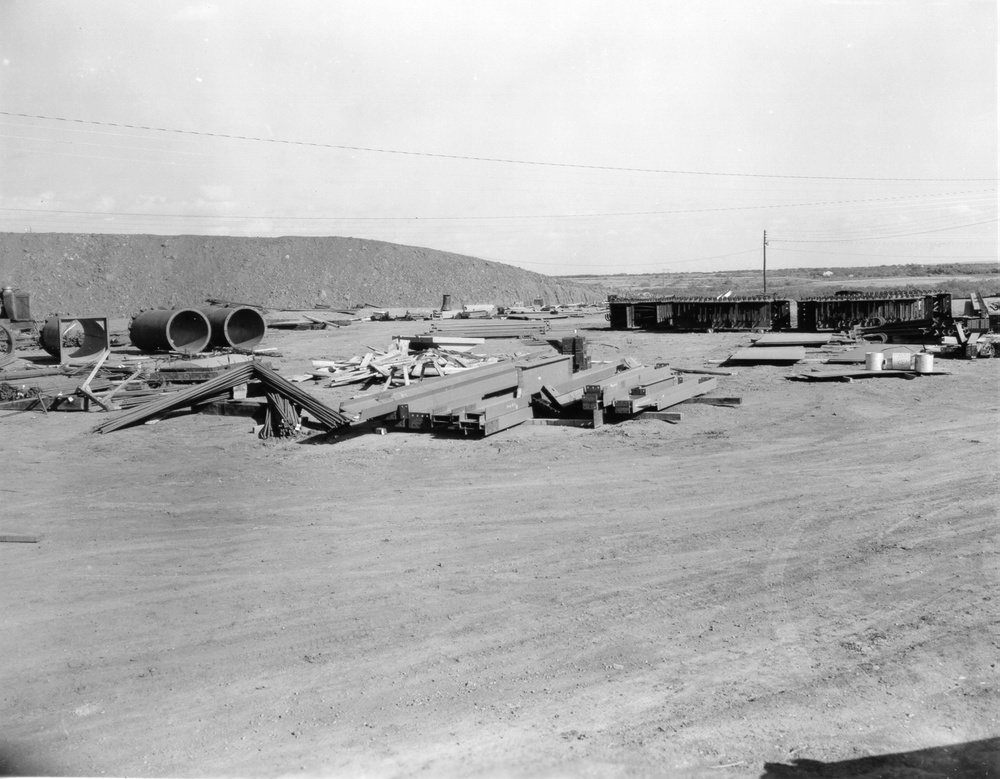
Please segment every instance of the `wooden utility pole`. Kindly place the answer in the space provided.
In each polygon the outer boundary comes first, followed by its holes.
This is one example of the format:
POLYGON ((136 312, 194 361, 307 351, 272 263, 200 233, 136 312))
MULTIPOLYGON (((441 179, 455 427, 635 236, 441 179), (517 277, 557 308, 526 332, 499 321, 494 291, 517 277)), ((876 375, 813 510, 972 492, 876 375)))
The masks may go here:
POLYGON ((767 287, 766 264, 766 251, 767 243, 766 230, 764 230, 763 235, 763 291, 765 296, 767 293, 767 287))

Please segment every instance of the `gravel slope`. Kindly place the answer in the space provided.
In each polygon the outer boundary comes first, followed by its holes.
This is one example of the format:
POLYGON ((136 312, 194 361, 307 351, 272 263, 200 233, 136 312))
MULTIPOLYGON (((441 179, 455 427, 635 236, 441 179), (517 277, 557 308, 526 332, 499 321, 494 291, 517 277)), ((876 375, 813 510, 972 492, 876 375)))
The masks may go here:
POLYGON ((438 307, 445 292, 452 296, 452 304, 485 303, 504 305, 544 298, 548 304, 603 300, 603 292, 598 288, 564 282, 499 263, 430 249, 342 237, 287 237, 283 238, 32 233, 0 233, 0 282, 31 293, 33 317, 39 319, 50 314, 127 316, 149 308, 202 303, 208 296, 278 308, 297 308, 323 304, 339 308, 367 303, 381 307, 438 307))

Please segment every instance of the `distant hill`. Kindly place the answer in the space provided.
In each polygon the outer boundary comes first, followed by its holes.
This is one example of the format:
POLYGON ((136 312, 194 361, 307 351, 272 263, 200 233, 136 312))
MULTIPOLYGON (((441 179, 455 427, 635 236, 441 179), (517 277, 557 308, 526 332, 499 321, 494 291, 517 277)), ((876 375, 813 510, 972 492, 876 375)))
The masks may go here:
POLYGON ((33 318, 40 319, 50 314, 129 316, 143 309, 201 304, 209 297, 276 308, 302 308, 322 304, 340 308, 369 304, 379 307, 438 307, 447 292, 456 307, 466 303, 512 304, 542 298, 549 304, 596 301, 605 297, 602 287, 560 280, 500 263, 431 249, 343 237, 279 237, 164 236, 124 234, 0 233, 0 283, 30 293, 33 318))
MULTIPOLYGON (((951 263, 890 265, 824 268, 769 269, 767 273, 767 292, 775 296, 796 298, 829 295, 841 290, 877 292, 903 288, 933 290, 964 296, 975 290, 985 294, 994 294, 1000 287, 1000 264, 993 262, 956 262, 951 263)), ((586 284, 601 283, 610 293, 625 296, 715 296, 729 292, 739 295, 758 295, 764 292, 762 271, 758 269, 710 272, 692 271, 665 273, 561 276, 560 280, 586 284)))

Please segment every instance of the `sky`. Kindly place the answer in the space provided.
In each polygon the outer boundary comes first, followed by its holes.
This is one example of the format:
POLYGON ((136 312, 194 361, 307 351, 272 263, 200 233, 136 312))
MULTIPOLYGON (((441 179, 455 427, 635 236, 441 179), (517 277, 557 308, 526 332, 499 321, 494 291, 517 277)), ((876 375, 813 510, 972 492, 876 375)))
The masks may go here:
POLYGON ((457 252, 553 275, 739 270, 760 267, 766 231, 768 268, 828 267, 998 260, 998 22, 996 0, 702 0, 611 2, 568 0, 223 0, 217 2, 1 0, 0 5, 0 231, 359 237, 457 252))

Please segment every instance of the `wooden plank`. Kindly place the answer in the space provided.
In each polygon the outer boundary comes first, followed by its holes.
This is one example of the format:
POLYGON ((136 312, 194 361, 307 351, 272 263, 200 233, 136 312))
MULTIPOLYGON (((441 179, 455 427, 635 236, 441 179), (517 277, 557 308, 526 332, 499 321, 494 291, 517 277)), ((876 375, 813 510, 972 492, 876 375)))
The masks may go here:
POLYGON ((302 316, 310 322, 324 326, 340 327, 341 323, 337 321, 322 319, 303 313, 302 316))
POLYGON ((884 370, 876 371, 844 369, 844 370, 805 373, 787 377, 792 380, 813 381, 846 381, 855 379, 876 378, 891 378, 914 379, 922 376, 939 375, 950 375, 950 372, 936 370, 928 373, 918 373, 906 370, 884 370))
POLYGON ((714 369, 700 369, 688 368, 672 367, 672 370, 678 373, 711 375, 716 376, 735 376, 739 374, 734 371, 729 371, 714 369))
POLYGON ((92 402, 96 403, 109 412, 120 410, 118 406, 111 402, 103 399, 96 395, 87 387, 81 385, 77 390, 78 393, 88 399, 92 402))
POLYGON ((742 402, 742 397, 722 397, 701 396, 692 398, 680 402, 686 404, 700 404, 731 407, 740 406, 742 402))
POLYGON ((0 533, 0 543, 38 543, 40 536, 34 535, 20 534, 0 533))
POLYGON ((80 386, 80 390, 85 390, 89 392, 91 382, 110 355, 110 349, 104 349, 100 354, 92 369, 89 373, 84 381, 80 386))
POLYGON ((128 385, 128 383, 134 380, 143 372, 141 368, 135 371, 126 379, 118 383, 111 391, 106 393, 102 398, 106 401, 110 401, 111 398, 128 385))
POLYGON ((664 421, 669 423, 676 424, 681 422, 683 417, 682 412, 666 411, 653 411, 647 410, 640 413, 636 419, 647 419, 664 421))

